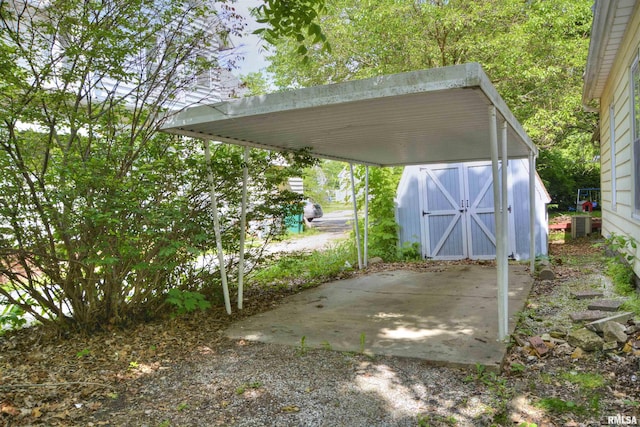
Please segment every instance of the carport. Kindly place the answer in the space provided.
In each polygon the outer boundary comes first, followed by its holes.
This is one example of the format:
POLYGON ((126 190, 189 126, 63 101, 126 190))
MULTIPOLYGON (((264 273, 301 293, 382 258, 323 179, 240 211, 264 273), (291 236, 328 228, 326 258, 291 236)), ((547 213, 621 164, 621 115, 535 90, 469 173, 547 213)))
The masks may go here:
MULTIPOLYGON (((210 140, 250 147, 284 151, 305 151, 314 156, 370 166, 398 166, 435 163, 477 161, 491 159, 493 180, 493 198, 496 215, 497 293, 497 338, 501 341, 507 337, 509 308, 508 303, 509 269, 507 255, 507 167, 499 171, 499 164, 507 164, 509 158, 528 158, 530 195, 534 195, 536 148, 487 77, 478 63, 460 65, 377 77, 368 79, 301 89, 189 108, 170 117, 162 127, 162 131, 204 139, 207 148, 210 140)), ((230 306, 223 272, 227 311, 230 306)), ((216 214, 215 195, 212 189, 214 220, 216 214)), ((533 235, 534 213, 532 208, 530 222, 533 235)), ((535 200, 531 197, 530 206, 534 206, 535 200)), ((531 258, 531 272, 535 264, 531 258)), ((366 267, 366 249, 363 263, 366 267)))

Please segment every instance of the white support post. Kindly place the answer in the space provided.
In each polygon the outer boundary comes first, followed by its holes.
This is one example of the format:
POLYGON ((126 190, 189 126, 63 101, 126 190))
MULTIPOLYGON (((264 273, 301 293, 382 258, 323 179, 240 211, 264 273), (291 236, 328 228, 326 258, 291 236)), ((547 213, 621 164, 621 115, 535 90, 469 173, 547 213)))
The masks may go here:
POLYGON ((496 249, 497 283, 498 327, 498 340, 501 341, 506 337, 506 331, 504 327, 504 320, 506 317, 503 295, 505 288, 503 282, 502 270, 504 266, 502 261, 504 258, 504 248, 502 238, 502 222, 500 213, 501 209, 501 193, 499 185, 500 178, 499 167, 499 159, 498 140, 496 118, 496 110, 494 105, 489 106, 489 128, 490 148, 492 164, 492 168, 494 207, 494 215, 496 234, 496 249))
POLYGON ((502 219, 502 236, 503 256, 502 260, 503 264, 502 272, 502 280, 503 290, 502 294, 504 315, 502 319, 503 327, 506 336, 508 329, 508 314, 509 310, 508 295, 509 271, 508 257, 509 257, 509 219, 508 180, 508 160, 507 137, 507 121, 503 119, 501 123, 501 143, 502 165, 502 193, 501 197, 502 205, 501 215, 502 219))
POLYGON ((535 273, 536 238, 536 199, 535 194, 536 172, 535 174, 536 161, 534 153, 530 150, 529 157, 529 189, 530 221, 530 272, 533 277, 535 273))
POLYGON ((365 205, 364 210, 365 208, 364 216, 365 214, 364 221, 364 267, 366 268, 368 265, 368 238, 369 218, 368 211, 369 189, 369 167, 367 164, 365 167, 365 205))
POLYGON ((214 233, 216 241, 219 265, 221 276, 226 312, 231 315, 231 309, 228 285, 221 238, 221 233, 219 219, 217 209, 217 203, 213 173, 211 165, 211 156, 209 140, 205 140, 205 159, 209 173, 208 174, 208 180, 210 187, 210 194, 211 208, 214 224, 214 233))
POLYGON ((240 222, 239 256, 238 279, 238 298, 237 305, 240 310, 243 308, 243 292, 244 270, 245 264, 244 260, 245 250, 246 226, 246 215, 247 195, 248 175, 249 147, 245 145, 243 157, 243 181, 241 205, 240 222))
POLYGON ((357 251, 358 261, 358 265, 359 269, 363 269, 361 250, 360 243, 360 239, 358 219, 357 210, 357 205, 354 172, 353 165, 354 164, 350 163, 350 175, 351 181, 352 197, 354 213, 354 224, 356 240, 357 251))

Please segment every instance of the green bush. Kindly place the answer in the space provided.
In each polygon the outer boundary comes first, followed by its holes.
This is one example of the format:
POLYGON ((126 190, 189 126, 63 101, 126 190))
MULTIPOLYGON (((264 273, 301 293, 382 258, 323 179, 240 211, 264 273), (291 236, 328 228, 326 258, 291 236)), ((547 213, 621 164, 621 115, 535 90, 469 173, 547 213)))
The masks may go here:
POLYGON ((315 251, 310 254, 288 254, 278 258, 254 273, 250 279, 252 284, 268 287, 277 286, 287 286, 293 283, 306 287, 318 284, 336 277, 342 272, 351 268, 356 257, 352 245, 348 242, 343 242, 328 249, 321 251, 315 251))
POLYGON ((201 293, 181 290, 173 288, 169 290, 166 302, 173 306, 175 311, 172 315, 172 317, 180 316, 194 311, 199 309, 203 311, 211 307, 211 305, 201 293))

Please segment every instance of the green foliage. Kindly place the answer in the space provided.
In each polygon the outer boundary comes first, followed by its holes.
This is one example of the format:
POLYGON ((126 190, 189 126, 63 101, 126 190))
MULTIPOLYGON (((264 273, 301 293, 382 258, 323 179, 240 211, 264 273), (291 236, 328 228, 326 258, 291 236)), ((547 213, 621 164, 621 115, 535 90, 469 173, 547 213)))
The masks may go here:
MULTIPOLYGON (((395 197, 397 188, 402 172, 402 168, 391 168, 369 167, 369 229, 368 252, 371 257, 379 257, 387 261, 397 260, 399 256, 398 243, 398 226, 395 220, 395 197)), ((359 190, 358 209, 364 209, 365 167, 359 165, 354 172, 359 181, 357 186, 359 190)), ((361 231, 365 223, 361 222, 361 231)))
POLYGON ((76 357, 79 359, 87 357, 91 355, 91 352, 89 348, 84 348, 76 354, 76 357))
POLYGON ((261 95, 265 94, 269 92, 269 84, 267 80, 263 74, 259 72, 255 72, 242 76, 239 78, 248 89, 248 96, 252 96, 261 95))
POLYGON ((562 210, 576 207, 576 196, 578 188, 593 187, 599 187, 600 171, 599 163, 593 161, 597 154, 592 146, 588 146, 577 152, 565 150, 558 147, 541 149, 540 151, 537 169, 557 209, 562 210))
POLYGON ((18 329, 22 327, 26 324, 26 320, 24 316, 25 312, 21 307, 15 304, 9 304, 5 305, 0 315, 0 336, 5 332, 5 326, 8 326, 8 329, 18 329))
POLYGON ((244 383, 238 387, 236 388, 235 392, 237 395, 241 395, 245 393, 248 389, 257 389, 261 387, 262 387, 262 383, 258 381, 253 381, 255 382, 248 383, 244 383))
POLYGON ((199 309, 203 311, 211 307, 211 303, 205 299, 205 297, 201 293, 181 290, 175 288, 168 290, 168 295, 166 302, 174 307, 173 317, 187 314, 199 309))
POLYGON ((604 243, 599 246, 602 246, 615 254, 621 255, 628 263, 632 263, 635 258, 635 253, 637 248, 637 244, 634 238, 630 236, 625 236, 612 233, 607 237, 606 236, 604 243))
POLYGON ((490 390, 492 394, 492 403, 496 408, 492 408, 493 414, 493 421, 501 425, 506 422, 508 407, 508 403, 513 396, 513 390, 508 386, 505 378, 494 372, 487 370, 486 366, 477 362, 475 375, 469 375, 463 380, 466 382, 474 382, 482 384, 490 390))
POLYGON ((360 334, 360 343, 359 347, 361 355, 362 353, 363 355, 365 351, 366 341, 366 335, 364 332, 360 334))
POLYGON ((325 0, 281 0, 279 1, 269 1, 257 7, 254 11, 258 23, 268 24, 267 27, 257 29, 254 33, 259 34, 269 43, 274 44, 281 40, 289 40, 295 43, 297 56, 302 58, 303 62, 307 62, 307 56, 308 50, 304 42, 307 41, 313 44, 320 44, 324 50, 330 51, 330 46, 320 26, 317 22, 321 13, 325 11, 325 0))
POLYGON ((458 426, 458 420, 454 416, 450 416, 446 417, 438 414, 419 414, 417 417, 417 422, 419 427, 444 426, 458 426))
POLYGON ((611 278, 615 291, 619 294, 624 296, 633 297, 625 304, 635 312, 637 296, 635 292, 633 264, 636 258, 637 243, 633 237, 618 235, 613 233, 606 238, 604 242, 597 245, 604 248, 607 253, 612 256, 608 259, 606 273, 611 278))
POLYGON ((621 309, 627 311, 633 312, 636 316, 640 316, 640 297, 634 292, 633 294, 627 297, 626 301, 622 304, 621 309))
POLYGON ((573 206, 576 190, 580 187, 597 187, 599 182, 599 145, 592 137, 596 131, 597 118, 581 108, 582 75, 587 56, 592 15, 590 0, 559 0, 554 2, 510 0, 459 0, 415 2, 347 0, 327 0, 325 13, 321 17, 323 31, 332 47, 331 51, 324 51, 309 41, 305 41, 308 61, 301 64, 296 55, 299 44, 290 40, 281 40, 276 46, 269 69, 277 86, 284 89, 353 80, 387 74, 473 62, 481 64, 507 104, 541 151, 538 162, 540 175, 547 186, 554 202, 562 208, 573 206))
POLYGON ((352 263, 354 258, 353 250, 349 244, 345 242, 334 246, 322 251, 315 251, 310 254, 288 254, 274 260, 269 264, 254 273, 251 279, 251 283, 261 286, 286 286, 297 285, 305 287, 316 285, 336 277, 352 263))
POLYGON ((556 397, 546 397, 548 398, 543 398, 538 402, 536 406, 540 408, 548 411, 555 414, 561 414, 570 412, 576 414, 583 414, 586 412, 586 408, 571 401, 566 401, 560 398, 556 397))
POLYGON ((522 364, 518 363, 512 363, 510 366, 510 370, 512 374, 519 374, 523 373, 526 369, 526 366, 522 364))
POLYGON ((619 295, 628 296, 632 295, 634 291, 633 282, 632 282, 634 273, 631 267, 627 264, 614 260, 608 260, 606 274, 611 278, 615 290, 619 295))
POLYGON ((592 390, 600 388, 606 385, 606 380, 600 373, 580 372, 573 371, 569 372, 561 373, 561 377, 565 380, 577 385, 586 390, 592 390))
POLYGON ((298 355, 300 355, 301 356, 306 354, 308 350, 308 347, 306 343, 306 336, 302 336, 300 341, 300 345, 297 351, 298 355))
POLYGON ((410 243, 405 241, 404 243, 398 250, 398 259, 408 261, 418 261, 422 259, 422 254, 420 250, 420 244, 417 242, 410 243))
MULTIPOLYGON (((211 171, 220 206, 223 251, 228 254, 238 252, 239 212, 243 159, 241 148, 215 144, 211 162, 207 164, 198 142, 155 132, 182 93, 193 90, 194 77, 221 65, 209 53, 216 38, 210 31, 228 24, 215 17, 207 2, 169 1, 163 0, 89 3, 78 0, 55 0, 39 4, 39 13, 23 13, 22 3, 0 2, 1 37, 0 98, 0 168, 0 275, 7 284, 0 288, 0 294, 11 305, 19 306, 41 323, 89 330, 110 325, 120 325, 157 314, 170 287, 213 295, 219 284, 219 271, 209 251, 216 246, 206 178, 211 171)), ((283 218, 300 208, 301 196, 277 188, 315 162, 303 154, 284 155, 254 150, 250 153, 251 207, 248 220, 267 232, 265 242, 283 231, 283 218)), ((257 265, 260 249, 254 246, 246 257, 251 265, 257 265)), ((232 257, 228 257, 230 278, 238 271, 232 257)))
POLYGON ((315 201, 321 204, 325 213, 328 212, 326 208, 334 197, 336 190, 340 190, 342 186, 345 182, 341 181, 339 176, 341 172, 345 167, 345 163, 329 160, 321 160, 319 164, 305 170, 303 180, 305 195, 315 201))
POLYGON ((325 350, 329 351, 333 349, 332 348, 331 344, 327 341, 323 341, 321 344, 321 347, 325 350))

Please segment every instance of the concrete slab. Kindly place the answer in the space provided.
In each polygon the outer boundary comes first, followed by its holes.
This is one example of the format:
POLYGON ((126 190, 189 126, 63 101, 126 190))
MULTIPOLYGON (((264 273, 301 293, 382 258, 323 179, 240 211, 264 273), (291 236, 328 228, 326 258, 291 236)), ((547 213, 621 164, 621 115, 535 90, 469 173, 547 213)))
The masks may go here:
POLYGON ((611 314, 600 310, 587 310, 583 311, 571 313, 570 312, 569 316, 574 323, 586 321, 592 321, 602 319, 609 316, 611 314))
POLYGON ((596 300, 589 304, 588 307, 589 310, 596 310, 614 312, 618 310, 622 305, 625 302, 621 300, 596 300))
MULTIPOLYGON (((306 346, 330 348, 334 350, 418 358, 437 364, 468 367, 480 363, 490 368, 500 367, 506 352, 506 344, 498 341, 497 285, 495 267, 475 265, 450 265, 437 272, 390 271, 329 283, 293 296, 275 309, 235 323, 226 332, 230 338, 284 344, 299 347, 304 336, 306 346)), ((516 320, 513 316, 523 308, 533 282, 523 265, 511 265, 509 273, 509 334, 514 331, 516 320)))
POLYGON ((591 299, 598 298, 603 296, 603 293, 600 291, 574 291, 576 292, 572 292, 573 297, 580 300, 583 299, 591 299))

